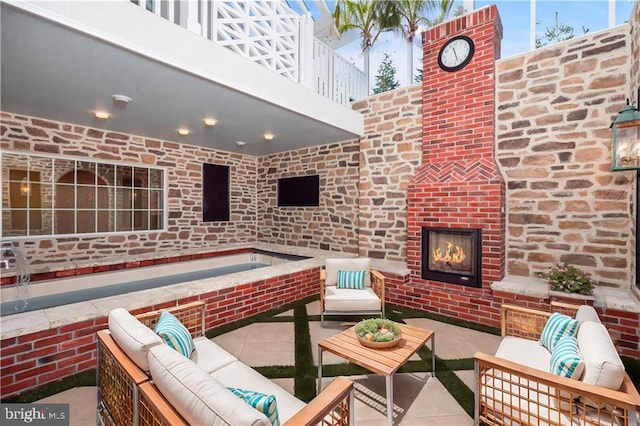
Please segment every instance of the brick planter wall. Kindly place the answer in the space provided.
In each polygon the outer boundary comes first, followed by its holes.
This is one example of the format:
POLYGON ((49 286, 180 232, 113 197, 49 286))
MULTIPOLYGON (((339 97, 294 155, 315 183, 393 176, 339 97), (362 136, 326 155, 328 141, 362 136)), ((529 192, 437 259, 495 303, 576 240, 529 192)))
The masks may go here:
MULTIPOLYGON (((0 384, 3 399, 96 367, 96 332, 107 327, 107 317, 101 317, 76 323, 2 340, 0 360, 1 370, 0 384)), ((252 316, 302 299, 318 293, 319 268, 307 270, 211 292, 158 305, 153 305, 132 312, 135 314, 146 311, 164 308, 198 300, 206 302, 205 326, 207 330, 252 316)))

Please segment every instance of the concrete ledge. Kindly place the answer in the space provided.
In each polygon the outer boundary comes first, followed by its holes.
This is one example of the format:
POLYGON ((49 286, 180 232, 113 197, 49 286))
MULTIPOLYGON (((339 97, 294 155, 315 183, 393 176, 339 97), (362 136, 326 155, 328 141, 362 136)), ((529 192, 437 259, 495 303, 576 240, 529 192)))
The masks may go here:
POLYGON ((497 281, 491 284, 492 291, 499 291, 521 295, 546 299, 553 297, 568 298, 576 299, 576 301, 593 300, 594 306, 609 309, 613 309, 626 312, 640 313, 640 301, 634 292, 630 289, 625 289, 599 286, 595 288, 593 296, 589 296, 559 292, 550 290, 546 280, 540 278, 510 275, 506 275, 501 281, 497 281))

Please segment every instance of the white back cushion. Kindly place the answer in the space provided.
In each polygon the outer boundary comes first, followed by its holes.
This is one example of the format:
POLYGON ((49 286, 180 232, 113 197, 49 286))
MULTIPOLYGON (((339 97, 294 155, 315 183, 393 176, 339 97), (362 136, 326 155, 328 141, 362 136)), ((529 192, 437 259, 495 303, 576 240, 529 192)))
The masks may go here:
POLYGON ((619 390, 624 378, 625 371, 624 366, 619 356, 606 328, 601 323, 590 321, 586 321, 579 326, 577 337, 579 348, 585 363, 585 370, 582 379, 583 382, 605 387, 615 390, 619 390))
POLYGON ((327 286, 337 286, 337 276, 339 270, 348 271, 358 271, 362 270, 366 271, 364 282, 365 286, 370 286, 371 282, 370 278, 371 260, 370 258, 335 258, 333 259, 325 259, 326 283, 327 286))
POLYGON ((108 318, 108 326, 112 337, 117 344, 138 367, 147 373, 149 372, 148 359, 148 350, 155 345, 162 344, 162 339, 149 328, 139 321, 125 309, 118 308, 111 311, 108 318))
POLYGON ((581 305, 577 311, 575 318, 580 323, 587 321, 591 321, 600 323, 601 322, 598 315, 596 310, 592 306, 588 305, 581 305))
POLYGON ((270 422, 266 416, 253 408, 241 399, 232 394, 224 385, 201 369, 192 361, 166 345, 158 345, 149 350, 149 363, 151 375, 157 388, 174 408, 191 425, 236 425, 259 426, 271 426, 270 422))

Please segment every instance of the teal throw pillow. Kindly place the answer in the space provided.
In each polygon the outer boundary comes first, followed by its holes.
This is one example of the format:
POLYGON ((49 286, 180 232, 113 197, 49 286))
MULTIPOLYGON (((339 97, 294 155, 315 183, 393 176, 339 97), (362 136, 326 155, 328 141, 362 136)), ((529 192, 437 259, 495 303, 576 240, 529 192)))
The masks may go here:
POLYGON ((347 271, 339 270, 337 276, 337 288, 342 289, 364 289, 365 287, 364 283, 366 271, 347 271))
POLYGON ((228 387, 229 390, 235 395, 242 399, 252 407, 265 415, 269 420, 273 426, 280 426, 280 422, 277 407, 275 395, 268 395, 258 392, 245 390, 238 388, 228 387))
POLYGON ((580 379, 585 367, 585 364, 580 354, 576 338, 572 336, 564 336, 559 339, 553 350, 550 363, 550 371, 557 375, 574 379, 580 379))
POLYGON ((542 345, 552 352, 559 339, 564 336, 574 336, 577 331, 579 323, 578 321, 566 315, 558 313, 553 313, 547 321, 543 329, 539 342, 542 345))
POLYGON ((189 358, 191 354, 196 348, 191 335, 187 328, 172 314, 165 311, 161 315, 154 329, 154 332, 159 335, 166 344, 186 357, 189 358))

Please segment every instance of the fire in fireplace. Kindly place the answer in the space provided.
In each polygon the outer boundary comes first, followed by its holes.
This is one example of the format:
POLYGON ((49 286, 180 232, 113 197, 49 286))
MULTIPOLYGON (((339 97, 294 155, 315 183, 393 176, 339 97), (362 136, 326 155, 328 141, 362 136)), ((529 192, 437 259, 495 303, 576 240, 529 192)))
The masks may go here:
POLYGON ((422 227, 422 278, 424 279, 475 287, 481 287, 481 229, 470 229, 422 227))

